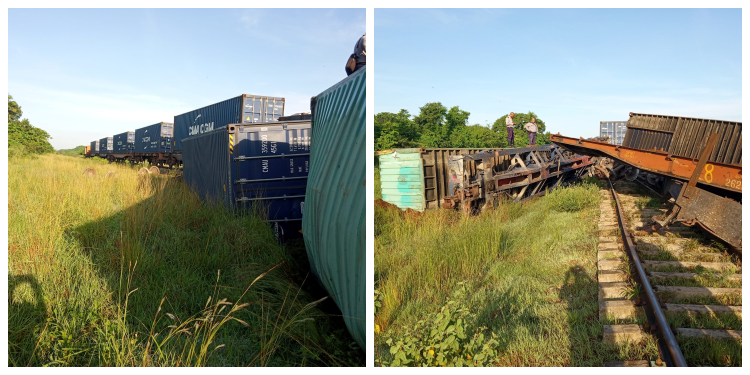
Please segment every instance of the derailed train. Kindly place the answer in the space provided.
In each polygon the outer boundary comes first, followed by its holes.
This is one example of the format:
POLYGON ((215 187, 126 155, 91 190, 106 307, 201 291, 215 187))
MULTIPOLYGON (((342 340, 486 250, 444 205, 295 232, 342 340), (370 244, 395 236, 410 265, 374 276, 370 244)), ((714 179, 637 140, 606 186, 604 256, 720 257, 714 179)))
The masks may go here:
POLYGON ((137 163, 143 161, 167 167, 182 166, 184 182, 204 200, 220 203, 237 213, 260 206, 266 220, 281 240, 302 235, 312 272, 341 310, 344 321, 354 340, 364 349, 366 336, 365 221, 365 136, 366 69, 359 70, 311 99, 311 114, 284 116, 284 98, 243 95, 176 116, 173 123, 159 123, 92 142, 86 157, 99 156, 112 161, 137 163), (319 146, 312 147, 313 134, 319 146))
POLYGON ((478 212, 493 206, 497 200, 504 197, 518 201, 545 194, 548 190, 568 184, 593 173, 592 167, 598 159, 574 154, 554 145, 542 145, 507 149, 392 149, 378 152, 383 200, 404 209, 408 208, 420 211, 439 208, 460 209, 468 213, 478 212))
POLYGON ((578 139, 557 134, 551 136, 551 141, 564 148, 577 153, 601 158, 595 169, 596 175, 616 180, 622 178, 640 183, 674 205, 666 215, 653 218, 655 223, 651 230, 656 230, 674 221, 680 221, 689 226, 698 225, 712 235, 722 240, 741 255, 742 233, 742 122, 662 115, 630 113, 623 145, 619 146, 594 140, 578 139))

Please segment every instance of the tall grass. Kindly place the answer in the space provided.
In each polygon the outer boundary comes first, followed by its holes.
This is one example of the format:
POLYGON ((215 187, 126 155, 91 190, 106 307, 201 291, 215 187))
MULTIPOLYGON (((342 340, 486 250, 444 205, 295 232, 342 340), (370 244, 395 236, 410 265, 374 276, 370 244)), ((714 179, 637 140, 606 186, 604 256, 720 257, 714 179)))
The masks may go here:
POLYGON ((597 219, 599 212, 599 188, 593 183, 582 183, 576 186, 552 191, 548 195, 522 204, 510 201, 501 202, 496 208, 475 216, 466 216, 454 210, 426 210, 421 216, 375 205, 375 279, 379 305, 376 316, 376 353, 382 360, 375 363, 391 363, 393 356, 386 341, 399 342, 426 316, 440 312, 449 298, 460 288, 467 287, 460 301, 472 312, 467 330, 487 327, 486 335, 494 334, 497 352, 490 364, 508 366, 601 366, 606 360, 655 359, 658 353, 654 342, 649 341, 618 347, 602 345, 602 325, 599 321, 597 297, 597 219))
POLYGON ((306 260, 277 243, 270 228, 256 215, 236 216, 222 207, 204 204, 182 182, 168 176, 137 177, 137 168, 57 155, 45 155, 35 158, 11 158, 9 165, 9 365, 183 366, 310 365, 357 365, 363 363, 362 351, 356 347, 343 324, 319 298, 312 297, 315 287, 307 276, 306 260), (88 167, 96 169, 96 176, 88 177, 81 174, 88 167), (109 170, 117 172, 117 178, 104 178, 109 170))

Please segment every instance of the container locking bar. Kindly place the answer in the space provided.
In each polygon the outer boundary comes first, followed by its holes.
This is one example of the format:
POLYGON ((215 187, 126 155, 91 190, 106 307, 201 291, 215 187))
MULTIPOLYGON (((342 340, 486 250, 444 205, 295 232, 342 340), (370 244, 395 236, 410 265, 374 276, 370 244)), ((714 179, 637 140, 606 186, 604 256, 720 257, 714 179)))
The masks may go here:
POLYGON ((256 156, 252 157, 240 156, 234 158, 233 161, 241 161, 259 159, 281 158, 293 157, 304 156, 309 156, 310 154, 311 153, 289 154, 283 154, 283 153, 278 155, 262 156, 256 156))
POLYGON ((235 181, 235 184, 242 184, 260 182, 284 181, 289 180, 308 179, 308 176, 301 176, 299 177, 283 177, 279 178, 263 179, 240 179, 235 181))
POLYGON ((234 200, 237 202, 255 201, 264 200, 287 199, 298 198, 303 198, 306 196, 304 195, 294 195, 286 196, 288 195, 285 195, 281 196, 272 197, 250 198, 244 197, 234 200))

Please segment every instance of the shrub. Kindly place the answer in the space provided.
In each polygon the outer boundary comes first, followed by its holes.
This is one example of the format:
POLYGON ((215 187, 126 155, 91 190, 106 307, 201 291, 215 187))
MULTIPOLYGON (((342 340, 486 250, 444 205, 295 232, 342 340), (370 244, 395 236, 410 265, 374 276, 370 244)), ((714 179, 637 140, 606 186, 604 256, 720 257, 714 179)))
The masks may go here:
POLYGON ((386 342, 390 347, 390 353, 393 357, 392 361, 382 363, 389 366, 487 366, 497 355, 497 341, 494 334, 488 339, 484 335, 485 327, 480 327, 473 330, 468 326, 466 318, 470 311, 459 298, 467 293, 467 288, 460 282, 460 288, 446 302, 439 313, 428 314, 426 318, 417 322, 414 328, 399 333, 400 339, 395 341, 390 337, 386 342))
POLYGON ((547 201, 550 209, 560 212, 576 212, 588 208, 596 206, 599 201, 598 192, 598 188, 595 184, 587 183, 581 183, 566 189, 556 189, 549 193, 547 201))

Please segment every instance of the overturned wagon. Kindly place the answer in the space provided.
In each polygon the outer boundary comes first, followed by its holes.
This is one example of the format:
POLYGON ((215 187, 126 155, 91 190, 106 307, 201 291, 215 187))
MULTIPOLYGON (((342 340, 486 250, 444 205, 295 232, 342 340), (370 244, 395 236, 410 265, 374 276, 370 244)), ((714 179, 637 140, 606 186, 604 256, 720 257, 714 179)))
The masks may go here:
POLYGON ((409 208, 420 211, 439 208, 460 208, 466 211, 482 210, 493 205, 496 200, 502 196, 519 201, 545 194, 547 190, 563 185, 590 173, 591 159, 587 156, 576 155, 553 145, 506 149, 393 149, 378 152, 381 172, 381 186, 383 200, 404 209, 409 208))
POLYGON ((673 221, 680 221, 688 225, 697 224, 741 253, 742 193, 742 126, 741 122, 661 115, 631 113, 622 147, 606 143, 563 136, 559 134, 550 136, 553 142, 576 153, 609 158, 615 161, 612 168, 598 170, 601 174, 615 179, 622 178, 639 182, 675 204, 665 216, 653 217, 658 226, 664 226, 673 221))

